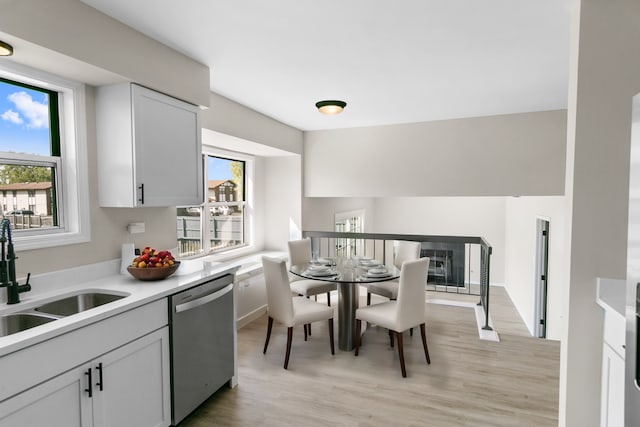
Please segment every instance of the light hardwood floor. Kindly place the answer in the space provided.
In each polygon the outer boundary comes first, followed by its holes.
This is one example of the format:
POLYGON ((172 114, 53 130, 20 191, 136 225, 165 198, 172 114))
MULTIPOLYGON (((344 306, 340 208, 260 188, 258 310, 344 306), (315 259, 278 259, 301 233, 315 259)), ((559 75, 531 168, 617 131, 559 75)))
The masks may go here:
MULTIPOLYGON (((238 332, 239 384, 235 389, 223 387, 182 423, 179 427, 225 426, 502 426, 556 426, 558 413, 559 342, 531 338, 503 289, 492 287, 493 297, 491 315, 501 342, 482 341, 478 338, 473 309, 434 304, 426 304, 428 343, 432 364, 426 365, 419 332, 404 338, 408 378, 401 377, 397 352, 390 347, 387 330, 371 326, 364 335, 360 355, 336 349, 335 357, 330 354, 326 322, 314 323, 311 340, 304 342, 302 326, 295 331, 289 369, 282 369, 286 339, 286 328, 275 323, 267 355, 262 354, 266 328, 266 315, 243 328, 238 332)), ((468 300, 477 301, 477 297, 459 296, 427 292, 427 298, 468 300)))

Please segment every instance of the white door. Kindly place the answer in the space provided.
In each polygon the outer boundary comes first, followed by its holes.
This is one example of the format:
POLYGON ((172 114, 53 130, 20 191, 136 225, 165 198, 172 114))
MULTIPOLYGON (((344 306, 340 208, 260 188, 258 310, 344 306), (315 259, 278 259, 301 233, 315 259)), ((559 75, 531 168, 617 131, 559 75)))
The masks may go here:
POLYGON ((0 404, 0 426, 6 427, 46 426, 51 427, 79 427, 92 425, 91 410, 91 400, 88 395, 89 379, 88 373, 91 365, 87 364, 55 377, 0 404))
POLYGON ((550 224, 548 220, 538 218, 536 226, 536 259, 535 282, 536 296, 535 303, 534 336, 541 338, 546 338, 547 322, 547 307, 548 265, 548 259, 549 237, 550 224))
POLYGON ((136 427, 140 426, 151 427, 169 426, 171 420, 169 378, 169 349, 168 326, 111 352, 93 361, 94 383, 95 390, 93 399, 94 423, 95 427, 136 427))

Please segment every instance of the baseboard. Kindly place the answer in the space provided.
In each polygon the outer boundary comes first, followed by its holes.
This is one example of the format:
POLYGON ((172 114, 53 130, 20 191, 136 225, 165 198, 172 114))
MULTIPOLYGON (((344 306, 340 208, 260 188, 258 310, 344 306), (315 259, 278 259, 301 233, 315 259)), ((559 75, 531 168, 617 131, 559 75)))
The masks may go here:
POLYGON ((237 319, 237 330, 243 327, 262 316, 267 312, 267 304, 260 307, 237 319))

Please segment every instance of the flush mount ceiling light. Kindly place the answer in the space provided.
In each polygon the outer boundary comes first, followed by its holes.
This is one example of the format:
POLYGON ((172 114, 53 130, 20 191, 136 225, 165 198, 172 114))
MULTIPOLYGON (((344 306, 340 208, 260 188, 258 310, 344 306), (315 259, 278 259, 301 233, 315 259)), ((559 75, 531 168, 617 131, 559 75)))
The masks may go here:
POLYGON ((13 47, 10 45, 2 41, 0 41, 0 56, 11 56, 13 53, 13 47))
POLYGON ((333 115, 341 113, 346 105, 346 102, 337 100, 327 100, 321 101, 316 103, 316 106, 321 113, 329 115, 333 115))

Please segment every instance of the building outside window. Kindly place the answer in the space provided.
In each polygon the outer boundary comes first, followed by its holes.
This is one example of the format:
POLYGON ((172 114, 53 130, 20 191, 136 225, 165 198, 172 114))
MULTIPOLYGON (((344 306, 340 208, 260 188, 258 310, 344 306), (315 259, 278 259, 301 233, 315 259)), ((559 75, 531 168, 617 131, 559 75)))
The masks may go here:
POLYGON ((178 242, 181 256, 186 256, 218 252, 248 245, 246 229, 247 216, 245 206, 247 198, 246 186, 247 178, 247 166, 250 162, 245 159, 226 157, 205 153, 205 184, 205 202, 200 206, 178 207, 177 212, 177 222, 178 242))
POLYGON ((14 229, 18 232, 32 228, 49 228, 58 226, 59 220, 56 211, 56 184, 59 180, 60 168, 60 136, 57 92, 8 79, 0 78, 0 107, 2 123, 0 130, 0 189, 12 192, 12 211, 3 213, 14 225, 14 229), (38 219, 32 222, 16 217, 16 212, 37 212, 38 219), (36 189, 38 189, 38 199, 42 201, 36 209, 36 189))

